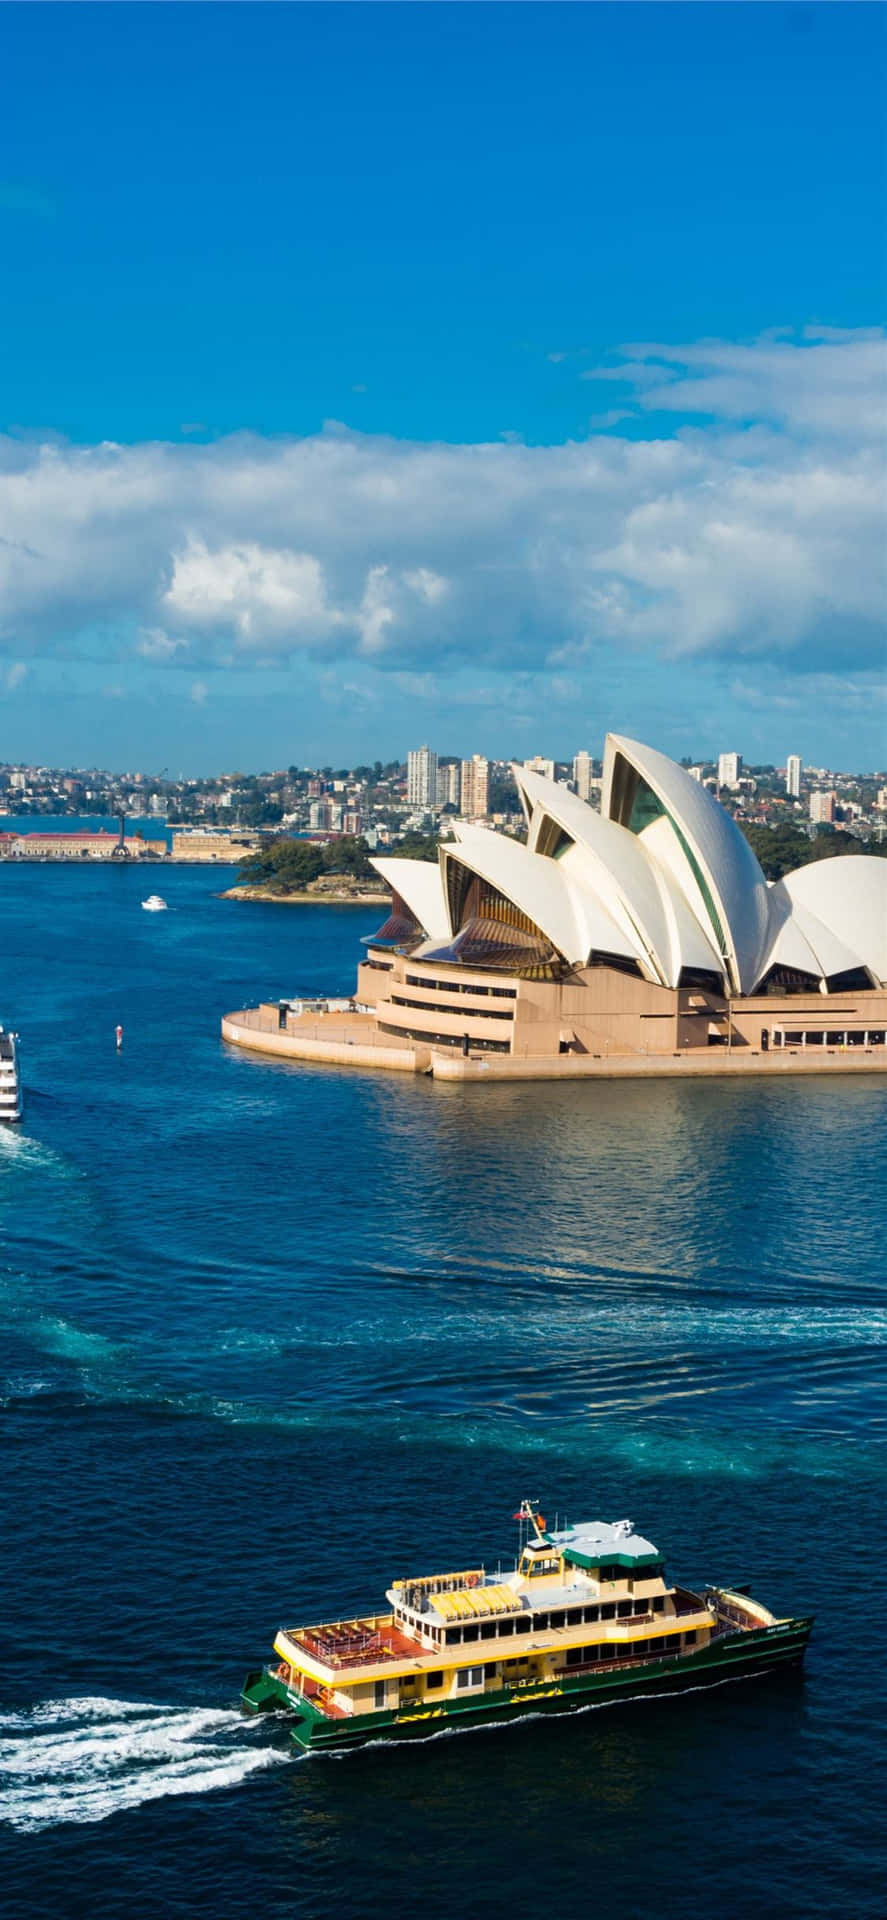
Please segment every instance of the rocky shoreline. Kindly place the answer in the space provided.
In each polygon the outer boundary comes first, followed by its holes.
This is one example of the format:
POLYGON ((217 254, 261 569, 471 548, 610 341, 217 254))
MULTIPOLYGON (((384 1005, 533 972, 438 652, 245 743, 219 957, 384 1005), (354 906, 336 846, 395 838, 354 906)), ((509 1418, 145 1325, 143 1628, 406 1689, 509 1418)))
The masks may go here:
POLYGON ((387 890, 369 892, 341 887, 332 888, 328 886, 313 887, 297 892, 285 892, 257 885, 236 885, 221 892, 218 898, 242 901, 253 901, 275 904, 322 904, 368 906, 380 906, 385 904, 391 896, 387 890))

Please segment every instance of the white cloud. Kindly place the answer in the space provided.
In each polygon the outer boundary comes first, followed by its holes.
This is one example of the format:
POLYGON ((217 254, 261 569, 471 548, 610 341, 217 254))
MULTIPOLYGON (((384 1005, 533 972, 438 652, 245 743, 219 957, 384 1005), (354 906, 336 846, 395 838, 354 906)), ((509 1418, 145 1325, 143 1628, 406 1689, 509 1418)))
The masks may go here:
POLYGON ((118 664, 127 647, 146 664, 203 671, 216 664, 264 666, 296 653, 365 660, 386 673, 507 668, 513 673, 633 654, 767 657, 788 665, 862 671, 881 659, 884 601, 883 446, 871 429, 883 396, 883 335, 816 330, 800 341, 769 335, 751 346, 708 341, 684 348, 636 346, 594 377, 630 383, 635 411, 633 438, 611 432, 562 446, 425 444, 357 434, 339 426, 302 440, 240 434, 213 443, 74 446, 0 439, 0 643, 18 659, 29 651, 65 653, 84 645, 118 664), (692 404, 694 421, 668 437, 636 438, 639 419, 692 404))
POLYGON ((328 607, 322 568, 314 555, 262 546, 253 541, 211 549, 201 538, 189 536, 183 549, 174 556, 172 579, 163 602, 175 620, 200 629, 232 629, 242 647, 247 648, 282 633, 294 640, 324 634, 330 626, 340 623, 342 616, 328 607))
POLYGON ((806 327, 799 341, 784 337, 785 330, 777 330, 750 344, 713 340, 678 347, 647 343, 627 347, 619 366, 586 369, 579 377, 586 380, 624 381, 634 389, 637 402, 645 409, 704 415, 723 420, 769 422, 800 432, 882 443, 887 424, 887 370, 884 334, 881 329, 848 330, 806 327))
POLYGON ((6 673, 6 686, 9 691, 14 691, 25 681, 28 670, 27 665, 20 661, 14 661, 9 667, 6 673))

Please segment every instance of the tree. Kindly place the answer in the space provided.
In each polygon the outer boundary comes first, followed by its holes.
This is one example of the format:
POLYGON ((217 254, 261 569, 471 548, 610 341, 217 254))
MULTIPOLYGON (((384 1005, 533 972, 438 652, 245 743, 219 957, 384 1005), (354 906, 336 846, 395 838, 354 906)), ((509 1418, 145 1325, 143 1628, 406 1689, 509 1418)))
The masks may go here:
POLYGON ((861 853, 887 855, 887 846, 879 842, 862 842, 853 835, 827 825, 820 826, 812 838, 799 827, 790 823, 781 824, 773 828, 738 822, 757 858, 767 879, 773 881, 801 866, 823 859, 843 855, 857 855, 861 853))
POLYGON ((410 830, 396 846, 396 856, 429 862, 436 862, 438 858, 438 842, 435 836, 410 830))

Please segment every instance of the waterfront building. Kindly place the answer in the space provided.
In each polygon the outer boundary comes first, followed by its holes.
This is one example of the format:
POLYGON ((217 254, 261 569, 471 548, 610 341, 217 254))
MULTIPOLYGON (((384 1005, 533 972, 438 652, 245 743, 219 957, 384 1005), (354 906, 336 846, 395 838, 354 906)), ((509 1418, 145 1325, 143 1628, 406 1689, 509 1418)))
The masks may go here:
POLYGON ((409 807, 425 812, 429 811, 436 805, 437 793, 437 755, 426 746, 409 752, 407 766, 407 799, 409 807))
POLYGON ((173 831, 170 855, 172 861, 198 863, 238 863, 260 848, 261 842, 260 835, 244 830, 212 829, 173 831))
POLYGON ((97 831, 59 830, 50 832, 32 831, 4 835, 0 855, 9 858, 31 860, 100 860, 158 858, 167 857, 166 840, 146 840, 140 835, 128 835, 122 842, 120 835, 102 829, 97 831))
POLYGON ((226 1016, 222 1031, 239 1044, 296 1056, 433 1072, 440 1077, 535 1078, 605 1074, 887 1068, 887 861, 863 854, 816 861, 769 885, 747 839, 713 795, 664 754, 615 734, 607 738, 600 814, 567 788, 520 766, 513 768, 526 819, 525 842, 458 820, 436 863, 380 856, 372 862, 392 891, 391 911, 365 945, 353 1012, 334 1025, 296 1019, 278 1030, 276 1008, 226 1016))
POLYGON ((579 798, 585 802, 589 801, 591 789, 592 760, 590 755, 583 750, 574 757, 572 765, 572 778, 579 798))
POLYGON ((803 764, 800 755, 788 755, 786 763, 785 786, 786 794, 792 798, 800 798, 801 779, 803 764))
POLYGON ((489 761, 476 753, 471 760, 463 760, 461 764, 460 799, 460 813, 465 820, 473 820, 486 818, 488 810, 489 774, 489 761))
POLYGON ((742 776, 743 760, 740 754, 732 752, 718 754, 718 787, 730 790, 738 789, 742 776))
POLYGON ((809 814, 811 822, 819 824, 824 823, 830 824, 834 822, 837 795, 834 790, 814 790, 810 796, 809 814))

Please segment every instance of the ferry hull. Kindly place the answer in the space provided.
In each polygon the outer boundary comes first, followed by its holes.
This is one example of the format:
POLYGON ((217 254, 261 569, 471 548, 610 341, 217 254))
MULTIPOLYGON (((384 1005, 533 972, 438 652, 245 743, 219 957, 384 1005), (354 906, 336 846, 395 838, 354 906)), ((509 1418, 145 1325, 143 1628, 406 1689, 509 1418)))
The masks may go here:
POLYGON ((271 1668, 247 1676, 241 1697, 243 1706, 251 1711, 282 1710, 298 1716, 290 1737, 300 1750, 355 1748, 377 1740, 426 1739, 443 1729, 459 1731, 539 1713, 561 1713, 643 1697, 665 1696, 727 1681, 760 1676, 777 1668, 802 1663, 813 1622, 811 1618, 799 1618, 764 1628, 727 1635, 693 1653, 649 1662, 619 1671, 591 1672, 539 1681, 487 1693, 471 1701, 448 1701, 435 1705, 335 1718, 288 1688, 271 1668))

